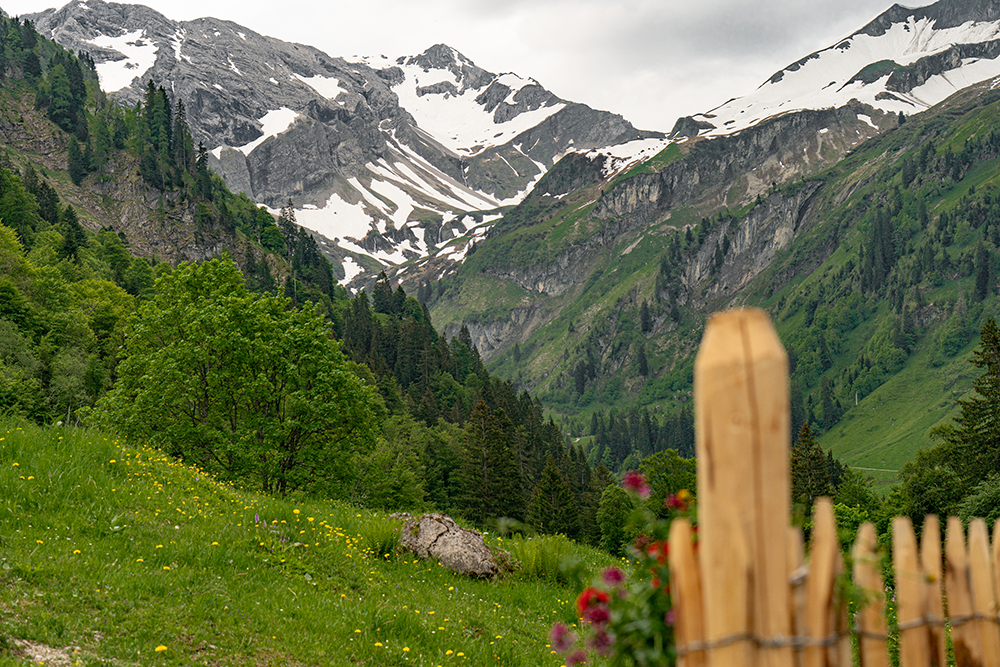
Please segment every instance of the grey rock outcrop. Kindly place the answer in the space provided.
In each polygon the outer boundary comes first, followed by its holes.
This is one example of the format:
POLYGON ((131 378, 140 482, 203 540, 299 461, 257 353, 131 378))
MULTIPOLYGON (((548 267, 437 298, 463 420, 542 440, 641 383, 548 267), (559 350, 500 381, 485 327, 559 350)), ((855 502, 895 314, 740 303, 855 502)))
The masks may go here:
POLYGON ((476 531, 460 528, 451 517, 437 513, 430 513, 417 519, 407 514, 392 515, 397 518, 406 518, 401 531, 400 544, 424 559, 431 558, 436 559, 454 572, 481 577, 494 577, 499 571, 496 560, 484 541, 481 534, 476 531))
POLYGON ((562 100, 531 79, 485 71, 450 46, 438 43, 419 55, 391 60, 383 56, 346 60, 305 45, 289 43, 260 34, 229 21, 212 18, 176 22, 147 7, 94 0, 74 0, 63 7, 29 15, 39 32, 72 50, 90 52, 100 73, 118 72, 101 80, 107 92, 130 106, 142 98, 149 81, 164 88, 174 101, 183 100, 194 139, 209 149, 209 164, 232 189, 276 210, 290 199, 296 209, 323 209, 333 198, 338 217, 312 229, 363 254, 368 246, 380 248, 376 254, 388 266, 415 255, 437 252, 430 244, 408 242, 438 236, 430 220, 439 215, 445 224, 472 211, 492 210, 504 202, 522 198, 538 177, 568 151, 603 147, 635 138, 661 135, 637 130, 620 116, 562 100), (485 132, 468 147, 458 148, 451 137, 434 135, 400 100, 432 103, 435 109, 455 105, 459 116, 491 118, 499 133, 485 132), (402 226, 408 227, 402 245, 387 235, 402 226), (383 241, 361 243, 368 233, 386 235, 383 241), (415 209, 411 215, 398 215, 402 207, 415 209), (342 223, 347 213, 353 217, 349 225, 342 223))

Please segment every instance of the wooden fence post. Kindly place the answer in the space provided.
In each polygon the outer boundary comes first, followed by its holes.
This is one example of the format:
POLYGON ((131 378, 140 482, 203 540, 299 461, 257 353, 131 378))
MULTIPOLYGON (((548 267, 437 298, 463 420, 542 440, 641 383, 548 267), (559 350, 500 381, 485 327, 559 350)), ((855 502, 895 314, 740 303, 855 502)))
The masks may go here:
POLYGON ((773 546, 786 544, 790 513, 789 470, 789 409, 787 356, 764 311, 748 309, 719 313, 709 320, 695 366, 695 423, 699 465, 698 486, 700 536, 699 553, 705 602, 706 636, 709 646, 720 646, 725 662, 716 661, 716 651, 710 651, 710 664, 732 667, 749 664, 771 667, 792 667, 790 592, 788 582, 787 549, 773 546))
POLYGON ((939 518, 935 515, 926 515, 920 543, 921 565, 926 581, 926 615, 928 627, 930 647, 930 664, 934 667, 945 667, 947 663, 947 650, 944 633, 943 586, 941 538, 939 518))
POLYGON ((837 664, 838 648, 835 634, 840 610, 834 599, 835 582, 842 568, 842 563, 835 519, 830 498, 819 498, 814 506, 812 542, 810 552, 811 557, 806 588, 806 618, 804 659, 802 664, 806 667, 824 667, 837 664))
POLYGON ((669 535, 669 562, 672 596, 675 612, 674 636, 678 653, 678 667, 703 667, 705 663, 704 638, 704 620, 702 604, 702 591, 700 571, 693 544, 693 532, 690 525, 686 519, 676 519, 671 523, 669 535))
POLYGON ((969 553, 970 575, 973 609, 976 619, 974 625, 980 637, 984 665, 1000 665, 1000 634, 997 627, 997 603, 994 593, 994 586, 991 562, 989 539, 986 525, 984 519, 976 518, 971 521, 969 527, 969 553))
POLYGON ((900 647, 900 667, 925 667, 931 664, 931 654, 925 615, 926 605, 926 589, 923 572, 918 562, 916 538, 909 517, 894 517, 892 527, 893 553, 893 569, 895 574, 897 619, 899 627, 900 647))
POLYGON ((884 590, 882 578, 878 566, 877 543, 876 533, 874 524, 867 522, 860 527, 853 551, 854 582, 864 589, 866 597, 865 606, 857 613, 856 622, 859 633, 861 667, 889 667, 886 639, 887 633, 885 618, 884 590))
POLYGON ((952 639, 957 667, 971 667, 982 664, 982 644, 974 620, 970 582, 970 573, 968 552, 961 520, 953 515, 947 519, 945 554, 945 585, 948 603, 948 613, 952 628, 952 639))

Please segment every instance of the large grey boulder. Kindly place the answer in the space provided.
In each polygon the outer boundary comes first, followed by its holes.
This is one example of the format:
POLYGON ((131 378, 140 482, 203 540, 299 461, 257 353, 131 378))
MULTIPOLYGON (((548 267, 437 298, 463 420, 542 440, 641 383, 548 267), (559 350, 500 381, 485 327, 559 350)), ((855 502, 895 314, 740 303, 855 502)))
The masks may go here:
POLYGON ((449 516, 432 512, 417 519, 406 514, 393 516, 406 519, 401 531, 400 544, 423 558, 434 558, 454 572, 481 577, 494 577, 498 572, 498 566, 493 554, 486 545, 481 534, 475 531, 462 528, 449 516))

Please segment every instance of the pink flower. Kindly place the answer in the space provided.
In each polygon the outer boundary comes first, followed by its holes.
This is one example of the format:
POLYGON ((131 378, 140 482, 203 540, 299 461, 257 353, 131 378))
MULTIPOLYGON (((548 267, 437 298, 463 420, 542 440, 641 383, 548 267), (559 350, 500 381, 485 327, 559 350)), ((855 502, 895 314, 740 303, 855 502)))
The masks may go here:
POLYGON ((602 572, 602 579, 605 584, 612 587, 616 587, 622 584, 625 578, 623 572, 619 569, 615 567, 609 567, 602 572))
POLYGON ((586 664, 586 654, 581 650, 577 650, 566 658, 566 667, 576 667, 577 665, 586 664))
POLYGON ((601 630, 594 635, 588 642, 588 646, 598 654, 604 656, 609 654, 613 643, 614 643, 614 637, 605 630, 601 630))
POLYGON ((549 634, 552 648, 561 654, 568 652, 572 647, 576 640, 575 636, 566 626, 561 623, 556 623, 552 628, 549 634))
POLYGON ((625 474, 623 481, 623 487, 628 491, 639 496, 640 498, 645 499, 649 497, 651 491, 643 475, 636 471, 631 471, 625 474))
POLYGON ((603 605, 595 605, 586 610, 582 617, 585 622, 598 626, 604 626, 610 619, 610 614, 607 606, 603 605))

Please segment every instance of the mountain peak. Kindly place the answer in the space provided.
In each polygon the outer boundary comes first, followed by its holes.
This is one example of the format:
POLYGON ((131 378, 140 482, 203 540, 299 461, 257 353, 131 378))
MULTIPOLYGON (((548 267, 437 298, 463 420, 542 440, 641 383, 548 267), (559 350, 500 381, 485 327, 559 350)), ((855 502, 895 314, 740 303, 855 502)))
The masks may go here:
POLYGON ((433 71, 448 72, 454 77, 455 83, 460 90, 477 89, 489 84, 496 76, 478 67, 469 59, 452 47, 444 44, 435 44, 417 56, 401 57, 396 61, 400 65, 416 67, 422 69, 425 74, 433 71))

